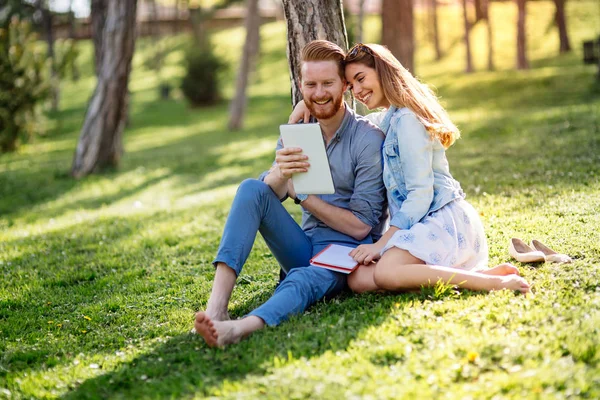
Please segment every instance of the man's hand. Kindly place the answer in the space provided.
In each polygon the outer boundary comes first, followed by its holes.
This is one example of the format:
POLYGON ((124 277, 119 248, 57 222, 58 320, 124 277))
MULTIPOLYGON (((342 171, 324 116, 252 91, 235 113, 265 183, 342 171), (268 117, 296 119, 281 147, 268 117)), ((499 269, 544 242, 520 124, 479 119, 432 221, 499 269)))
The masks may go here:
POLYGON ((290 179, 293 174, 298 173, 307 172, 310 165, 307 161, 308 157, 302 153, 302 149, 292 147, 290 148, 283 148, 277 151, 275 160, 279 173, 281 179, 290 179))
POLYGON ((360 264, 367 265, 376 260, 380 259, 380 253, 383 248, 386 244, 381 244, 378 242, 374 244, 367 244, 361 245, 354 249, 349 254, 354 260, 360 264))

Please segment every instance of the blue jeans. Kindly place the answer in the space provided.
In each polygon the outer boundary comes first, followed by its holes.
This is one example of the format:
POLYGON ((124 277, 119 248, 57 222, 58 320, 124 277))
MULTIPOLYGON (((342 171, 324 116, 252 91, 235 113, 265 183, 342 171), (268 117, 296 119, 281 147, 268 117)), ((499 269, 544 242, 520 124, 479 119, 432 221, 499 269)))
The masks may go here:
POLYGON ((310 259, 329 244, 334 243, 353 246, 363 243, 371 243, 370 234, 362 241, 357 241, 351 237, 327 227, 317 227, 308 232, 303 231, 283 206, 277 196, 267 184, 259 180, 249 179, 242 182, 237 192, 225 226, 224 231, 214 264, 221 262, 234 270, 238 277, 252 248, 257 232, 260 232, 271 251, 287 275, 277 288, 270 299, 249 314, 260 317, 267 325, 273 326, 285 321, 292 315, 304 312, 309 306, 326 296, 332 296, 340 292, 346 285, 346 275, 310 265, 310 259))

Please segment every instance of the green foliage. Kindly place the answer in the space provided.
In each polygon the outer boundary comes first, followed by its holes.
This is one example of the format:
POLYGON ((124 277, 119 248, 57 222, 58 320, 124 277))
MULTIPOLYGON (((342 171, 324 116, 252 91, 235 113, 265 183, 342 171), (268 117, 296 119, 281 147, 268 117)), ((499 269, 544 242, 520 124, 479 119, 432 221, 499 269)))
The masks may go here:
POLYGON ((14 18, 6 29, 0 29, 0 152, 6 152, 16 150, 19 141, 26 141, 38 128, 40 119, 39 104, 47 97, 48 87, 45 75, 47 68, 46 58, 36 49, 35 40, 35 35, 31 32, 29 24, 14 18))
POLYGON ((181 88, 184 95, 193 106, 203 106, 213 104, 220 100, 221 96, 220 94, 219 79, 220 71, 226 66, 220 58, 216 56, 211 46, 204 46, 202 47, 190 47, 187 52, 186 57, 186 74, 181 83, 181 88))
POLYGON ((69 76, 74 80, 77 80, 79 73, 77 69, 77 60, 80 54, 80 51, 75 40, 69 39, 64 40, 57 40, 55 43, 55 53, 56 62, 55 69, 61 79, 63 79, 69 76))

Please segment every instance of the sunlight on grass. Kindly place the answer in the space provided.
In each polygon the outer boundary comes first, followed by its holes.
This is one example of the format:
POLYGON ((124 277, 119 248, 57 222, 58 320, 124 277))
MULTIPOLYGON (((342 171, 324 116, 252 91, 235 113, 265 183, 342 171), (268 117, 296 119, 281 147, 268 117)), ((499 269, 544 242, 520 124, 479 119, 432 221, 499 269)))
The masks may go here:
MULTIPOLYGON (((164 77, 175 89, 171 100, 159 99, 159 76, 142 63, 152 53, 154 41, 140 38, 132 66, 130 124, 124 134, 125 152, 120 167, 76 182, 68 174, 89 98, 94 88, 93 51, 90 41, 79 41, 81 80, 63 82, 61 110, 48 114, 49 132, 0 159, 0 397, 9 391, 12 398, 242 398, 440 398, 599 398, 600 243, 596 240, 600 219, 596 200, 600 195, 600 90, 595 81, 596 67, 581 64, 581 42, 597 36, 600 16, 595 0, 566 2, 573 53, 559 56, 556 28, 547 29, 555 8, 549 0, 528 3, 528 47, 532 70, 514 72, 516 4, 509 2, 492 3, 497 71, 486 71, 486 36, 483 22, 476 24, 471 36, 477 72, 465 76, 461 7, 440 6, 440 33, 445 56, 437 63, 424 23, 428 17, 418 9, 416 73, 436 89, 464 135, 448 152, 451 169, 484 221, 492 265, 509 261, 506 247, 510 238, 537 239, 574 258, 573 264, 516 264, 522 276, 534 283, 535 298, 524 298, 508 291, 480 294, 440 286, 415 293, 343 295, 320 303, 276 328, 268 328, 227 349, 209 349, 200 338, 188 334, 195 311, 205 308, 215 273, 212 263, 235 191, 242 180, 256 177, 271 166, 279 124, 286 122, 290 107, 285 22, 263 24, 259 62, 250 80, 247 116, 244 130, 227 132, 228 100, 233 94, 244 28, 218 30, 211 39, 230 66, 223 72, 225 100, 209 108, 189 108, 177 87, 185 71, 181 63, 188 40, 186 34, 170 38, 164 77)), ((279 266, 259 234, 230 302, 231 318, 240 318, 265 301, 275 290, 279 266)), ((368 15, 365 42, 379 40, 380 18, 368 15)), ((283 205, 299 221, 301 209, 288 200, 283 205)))

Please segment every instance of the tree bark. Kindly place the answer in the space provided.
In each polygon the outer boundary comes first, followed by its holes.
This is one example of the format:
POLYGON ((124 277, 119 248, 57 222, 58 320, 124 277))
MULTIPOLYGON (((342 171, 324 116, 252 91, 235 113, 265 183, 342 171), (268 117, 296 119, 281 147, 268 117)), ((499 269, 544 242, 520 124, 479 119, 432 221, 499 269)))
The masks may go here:
POLYGON ((485 19, 485 13, 484 6, 485 8, 484 2, 487 0, 473 0, 473 3, 475 11, 475 20, 474 25, 478 22, 483 19, 485 19))
POLYGON ((569 40, 566 22, 565 6, 566 0, 554 0, 556 8, 555 21, 559 32, 559 36, 560 44, 559 51, 561 54, 566 53, 571 51, 570 40, 569 40))
POLYGON ((357 43, 363 43, 364 29, 365 5, 365 0, 359 0, 358 9, 358 17, 357 30, 356 39, 357 43))
POLYGON ((47 45, 47 50, 48 58, 51 60, 50 65, 50 86, 51 108, 52 111, 57 111, 59 107, 60 95, 60 82, 56 68, 57 68, 57 63, 55 54, 54 43, 53 16, 47 5, 43 0, 36 0, 36 7, 42 17, 42 23, 47 45))
POLYGON ((77 148, 75 153, 71 172, 74 177, 79 178, 106 167, 117 166, 123 151, 122 144, 122 133, 126 123, 128 100, 128 83, 135 43, 135 29, 137 0, 108 0, 105 28, 102 32, 102 50, 100 56, 101 62, 98 72, 98 80, 96 88, 89 103, 77 148))
POLYGON ((403 66, 414 74, 415 73, 414 58, 415 39, 413 11, 413 0, 382 0, 382 44, 388 47, 394 56, 400 61, 403 66))
POLYGON ((303 99, 299 89, 300 79, 300 58, 302 48, 311 41, 319 39, 328 40, 338 45, 346 51, 348 45, 344 20, 343 16, 341 0, 283 0, 284 11, 287 24, 287 35, 288 39, 287 54, 289 66, 292 91, 292 101, 293 105, 303 99))
POLYGON ((465 72, 469 73, 473 72, 473 68, 471 52, 470 39, 470 24, 468 19, 467 10, 467 0, 463 0, 463 17, 465 33, 464 36, 464 40, 466 52, 466 65, 465 72))
POLYGON ((91 21, 92 39, 94 44, 95 54, 95 70, 97 77, 99 74, 101 64, 102 66, 103 40, 103 32, 107 16, 108 4, 109 0, 91 0, 91 21))
POLYGON ((517 35, 517 64, 516 66, 518 70, 528 69, 529 65, 526 54, 526 0, 516 0, 518 8, 517 35))
POLYGON ((242 54, 241 61, 236 84, 236 94, 230 106, 230 111, 229 130, 237 130, 241 129, 247 102, 246 90, 250 73, 253 67, 258 50, 258 46, 260 37, 260 17, 258 5, 258 0, 247 0, 246 28, 247 34, 242 54))
POLYGON ((487 33, 488 51, 488 70, 491 71, 495 70, 495 66, 493 60, 494 51, 493 46, 493 35, 492 24, 490 14, 490 10, 491 0, 484 0, 484 17, 486 20, 487 33))
POLYGON ((435 50, 436 58, 437 61, 441 60, 442 56, 439 37, 438 9, 437 8, 437 0, 430 0, 431 23, 432 27, 432 38, 435 50))

